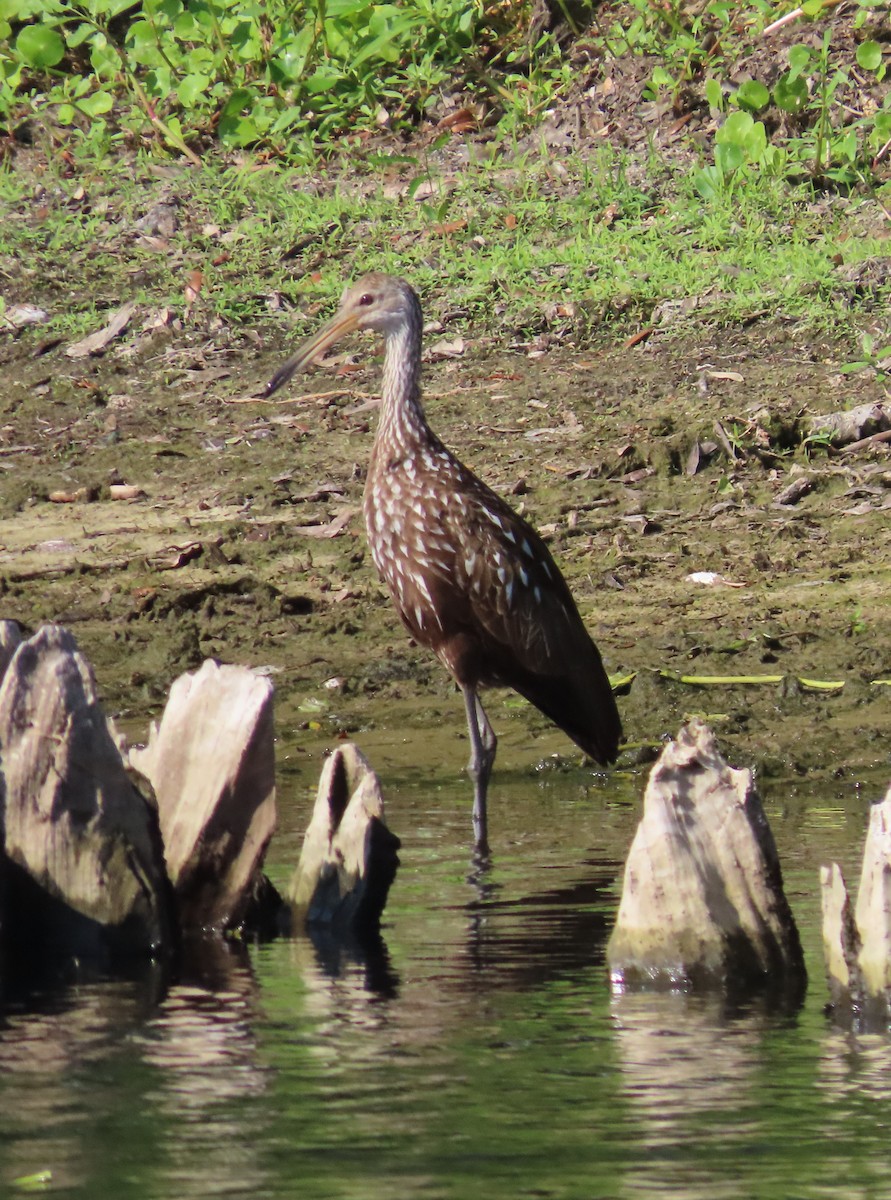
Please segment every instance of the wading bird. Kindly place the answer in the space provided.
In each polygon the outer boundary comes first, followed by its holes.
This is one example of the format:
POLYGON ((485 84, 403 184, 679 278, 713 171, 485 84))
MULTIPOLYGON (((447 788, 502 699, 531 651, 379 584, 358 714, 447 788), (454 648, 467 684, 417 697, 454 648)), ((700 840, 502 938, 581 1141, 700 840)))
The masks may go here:
POLYGON ((479 698, 481 685, 510 686, 542 711, 599 764, 615 760, 622 729, 613 694, 599 654, 580 617, 568 587, 544 542, 526 521, 446 449, 427 423, 421 401, 422 310, 416 292, 402 279, 370 273, 344 291, 338 312, 273 375, 263 394, 268 398, 301 369, 351 330, 372 330, 385 336, 381 410, 364 490, 364 515, 372 558, 411 637, 434 652, 463 692, 471 750, 468 770, 474 785, 473 823, 477 853, 487 855, 487 789, 498 741, 479 698))

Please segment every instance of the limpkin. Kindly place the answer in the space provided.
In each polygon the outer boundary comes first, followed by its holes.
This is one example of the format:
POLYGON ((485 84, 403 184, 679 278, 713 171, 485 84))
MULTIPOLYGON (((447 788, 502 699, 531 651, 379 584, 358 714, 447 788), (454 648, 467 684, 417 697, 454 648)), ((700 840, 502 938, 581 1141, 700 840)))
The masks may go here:
POLYGON ((406 627, 417 642, 430 648, 453 677, 463 693, 471 751, 468 770, 474 785, 473 823, 477 853, 487 854, 487 789, 498 743, 479 696, 483 685, 507 686, 516 690, 562 729, 585 753, 603 765, 615 760, 622 729, 613 694, 598 651, 582 621, 568 587, 544 542, 529 524, 445 447, 427 423, 421 401, 422 310, 416 293, 406 281, 383 274, 368 274, 343 292, 338 312, 273 375, 263 394, 270 397, 298 371, 351 330, 372 330, 385 336, 381 409, 364 490, 364 515, 372 558, 406 627))

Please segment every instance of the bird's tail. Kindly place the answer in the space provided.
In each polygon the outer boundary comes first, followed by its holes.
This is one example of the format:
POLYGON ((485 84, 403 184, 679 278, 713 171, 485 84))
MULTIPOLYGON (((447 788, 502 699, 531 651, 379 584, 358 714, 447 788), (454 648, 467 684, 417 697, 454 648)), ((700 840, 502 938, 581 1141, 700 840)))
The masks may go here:
POLYGON ((603 766, 615 761, 623 734, 619 713, 609 680, 596 647, 592 647, 597 659, 586 663, 586 669, 577 671, 568 676, 537 678, 534 687, 516 686, 517 690, 556 724, 588 755, 603 766))

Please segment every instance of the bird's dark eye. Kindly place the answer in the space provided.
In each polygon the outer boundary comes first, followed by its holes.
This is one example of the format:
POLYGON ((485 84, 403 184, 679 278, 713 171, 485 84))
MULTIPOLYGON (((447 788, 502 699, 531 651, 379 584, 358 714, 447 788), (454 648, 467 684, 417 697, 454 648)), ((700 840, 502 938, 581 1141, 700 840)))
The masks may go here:
POLYGON ((372 293, 365 293, 360 296, 358 303, 361 306, 368 306, 373 303, 374 297, 372 293))

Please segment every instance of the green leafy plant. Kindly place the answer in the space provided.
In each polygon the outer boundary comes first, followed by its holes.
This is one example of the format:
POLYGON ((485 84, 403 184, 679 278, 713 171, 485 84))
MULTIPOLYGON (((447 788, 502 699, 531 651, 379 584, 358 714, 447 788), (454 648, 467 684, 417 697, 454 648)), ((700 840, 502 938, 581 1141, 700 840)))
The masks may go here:
POLYGON ((869 631, 869 626, 863 615, 861 608, 859 606, 854 608, 849 624, 850 635, 855 637, 863 635, 869 631))
MULTIPOLYGON (((705 167, 697 178, 703 196, 732 187, 754 169, 782 171, 844 185, 872 182, 876 157, 891 137, 891 101, 886 97, 877 113, 858 113, 845 98, 853 70, 872 74, 879 83, 887 76, 887 55, 880 42, 871 37, 859 42, 853 57, 833 48, 831 30, 827 28, 818 49, 799 44, 789 50, 788 67, 771 85, 757 78, 745 79, 735 91, 711 73, 700 84, 713 114, 732 114, 737 109, 756 117, 773 107, 786 115, 792 128, 773 128, 774 147, 761 148, 759 131, 740 125, 717 139, 714 165, 705 167)), ((658 59, 644 88, 645 98, 653 100, 669 94, 675 104, 683 101, 684 92, 721 61, 733 62, 745 32, 776 17, 774 7, 763 0, 745 4, 721 0, 691 9, 674 0, 631 0, 632 19, 602 38, 609 52, 649 54, 658 59)), ((833 0, 805 0, 800 16, 811 21, 823 20, 834 6, 833 0)), ((879 6, 883 0, 856 0, 852 24, 855 29, 862 29, 870 10, 879 6)))
POLYGON ((563 93, 572 86, 574 79, 571 63, 561 53, 557 44, 547 34, 539 39, 530 52, 524 47, 511 47, 497 60, 503 71, 502 78, 496 79, 491 69, 484 71, 482 77, 504 111, 503 125, 506 131, 527 127, 563 93))
MULTIPOLYGON (((872 159, 891 137, 891 97, 886 96, 882 108, 870 116, 839 120, 838 92, 850 83, 849 72, 832 57, 831 30, 826 30, 817 51, 799 43, 788 50, 788 69, 779 76, 771 90, 755 79, 744 81, 736 91, 727 94, 714 77, 705 80, 704 91, 712 111, 730 113, 716 134, 714 164, 697 173, 697 187, 705 197, 733 187, 752 167, 771 172, 797 172, 804 166, 812 176, 842 184, 870 183, 872 159), (768 142, 765 125, 752 116, 764 112, 771 103, 799 125, 802 131, 779 146, 768 142)), ((872 70, 880 81, 884 76, 883 52, 876 42, 866 41, 857 46, 857 63, 864 69, 872 70)))
POLYGON ((753 79, 742 82, 733 99, 743 110, 754 113, 760 112, 770 104, 771 93, 760 81, 753 79))
POLYGON ((292 137, 308 130, 324 135, 387 122, 397 125, 422 111, 445 80, 471 71, 472 55, 484 50, 492 36, 486 25, 483 0, 406 0, 399 4, 363 0, 310 0, 299 6, 284 0, 144 0, 136 10, 128 0, 0 0, 0 116, 41 115, 53 124, 81 130, 123 106, 121 126, 139 134, 148 127, 181 153, 191 141, 213 135, 229 146, 261 145, 286 154, 292 137))
POLYGON ((886 382, 891 376, 891 344, 877 346, 875 336, 865 331, 861 338, 862 355, 859 359, 845 363, 839 368, 842 374, 851 374, 870 369, 875 372, 875 376, 878 382, 886 382))
POLYGON ((816 454, 829 454, 833 446, 833 440, 834 434, 830 431, 818 429, 806 435, 801 442, 801 447, 805 457, 809 459, 816 454))
POLYGON ((833 104, 837 90, 849 81, 847 72, 834 63, 830 54, 831 42, 831 29, 824 32, 819 50, 815 53, 803 44, 794 45, 789 52, 789 70, 783 78, 781 97, 787 104, 787 110, 796 113, 809 109, 814 117, 814 123, 808 134, 799 139, 799 144, 811 160, 810 167, 813 175, 826 174, 845 182, 847 178, 847 169, 856 163, 858 147, 857 130, 851 126, 836 132, 831 121, 833 104), (814 90, 812 98, 805 82, 805 74, 811 74, 814 81, 814 90), (837 163, 841 169, 832 168, 837 163))
POLYGON ((714 165, 703 168, 694 175, 694 184, 703 198, 710 199, 723 192, 731 192, 741 178, 745 178, 752 166, 774 171, 786 161, 783 151, 769 144, 764 123, 755 120, 749 112, 739 109, 729 115, 717 131, 714 152, 714 165))
MULTIPOLYGON (((790 141, 790 151, 793 157, 808 164, 811 174, 842 183, 854 183, 862 180, 869 174, 871 157, 891 135, 891 111, 887 106, 871 117, 861 116, 846 120, 838 120, 841 111, 837 96, 850 82, 849 70, 832 54, 832 29, 824 32, 819 48, 814 50, 803 44, 793 45, 788 52, 788 70, 780 76, 773 88, 772 97, 778 109, 806 124, 804 133, 790 141)), ((882 49, 876 42, 869 40, 859 44, 855 55, 858 66, 873 73, 879 82, 884 78, 885 68, 882 49)))

